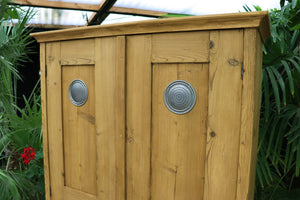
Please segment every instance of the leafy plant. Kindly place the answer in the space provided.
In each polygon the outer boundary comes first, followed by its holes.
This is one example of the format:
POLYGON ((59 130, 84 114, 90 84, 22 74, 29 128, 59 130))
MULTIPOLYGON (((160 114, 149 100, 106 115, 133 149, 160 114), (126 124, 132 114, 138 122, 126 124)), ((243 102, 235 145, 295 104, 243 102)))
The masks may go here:
POLYGON ((24 11, 17 7, 8 5, 11 0, 0 0, 0 85, 1 83, 0 92, 0 199, 11 200, 26 199, 30 200, 35 199, 44 199, 43 161, 43 156, 41 126, 40 97, 37 87, 28 99, 24 98, 26 104, 24 108, 19 108, 16 104, 16 91, 17 80, 21 78, 17 71, 21 63, 27 60, 27 55, 30 51, 28 47, 32 40, 30 39, 26 25, 31 17, 31 11, 24 11), (22 158, 23 149, 34 147, 35 152, 31 154, 30 160, 22 158))
MULTIPOLYGON (((264 50, 262 74, 261 118, 260 119, 260 124, 257 163, 256 190, 256 199, 299 199, 299 196, 294 195, 299 194, 299 190, 293 188, 295 178, 300 175, 300 65, 299 34, 300 4, 300 0, 291 0, 286 5, 282 4, 281 10, 274 9, 270 10, 271 32, 271 37, 264 43, 264 50)), ((244 6, 245 11, 252 11, 248 6, 244 6)), ((260 10, 260 6, 255 6, 255 10, 260 10)))

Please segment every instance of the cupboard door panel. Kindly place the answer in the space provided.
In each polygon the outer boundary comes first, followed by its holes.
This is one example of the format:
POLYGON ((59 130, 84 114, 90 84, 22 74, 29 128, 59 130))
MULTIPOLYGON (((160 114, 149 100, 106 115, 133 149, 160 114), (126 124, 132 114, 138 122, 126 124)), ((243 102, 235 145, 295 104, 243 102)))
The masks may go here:
POLYGON ((151 195, 153 200, 168 199, 178 199, 182 200, 189 199, 191 200, 203 198, 204 185, 205 159, 206 129, 208 81, 208 64, 154 64, 153 69, 152 109, 152 140, 151 145, 152 151, 151 164, 152 174, 151 195), (172 112, 167 108, 164 102, 164 92, 169 83, 176 80, 182 80, 186 81, 192 85, 196 94, 196 101, 195 105, 191 111, 183 115, 179 115, 172 112))
POLYGON ((96 159, 95 126, 95 99, 94 66, 62 66, 62 88, 63 110, 63 131, 65 178, 65 186, 87 193, 96 195, 96 159), (88 89, 88 100, 81 106, 76 106, 69 100, 69 87, 73 80, 80 79, 85 83, 88 89))

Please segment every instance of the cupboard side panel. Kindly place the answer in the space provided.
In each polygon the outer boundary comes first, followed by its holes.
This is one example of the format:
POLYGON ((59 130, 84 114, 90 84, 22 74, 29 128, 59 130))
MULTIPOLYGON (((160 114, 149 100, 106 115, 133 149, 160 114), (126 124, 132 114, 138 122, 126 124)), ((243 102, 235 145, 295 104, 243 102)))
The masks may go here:
POLYGON ((43 145, 44 165, 44 170, 45 190, 45 196, 46 200, 50 200, 50 184, 49 163, 49 149, 48 144, 47 115, 47 88, 46 83, 47 79, 46 74, 46 44, 41 42, 40 47, 40 61, 41 81, 41 96, 42 116, 42 121, 43 141, 43 145))
POLYGON ((125 200, 125 105, 124 101, 125 97, 125 37, 109 37, 107 38, 97 38, 95 41, 95 83, 96 95, 95 99, 96 115, 96 131, 97 161, 97 200, 103 200, 111 199, 114 200, 125 200))
POLYGON ((127 37, 126 58, 127 59, 126 64, 127 69, 126 74, 126 178, 127 200, 148 199, 150 198, 150 164, 151 146, 150 142, 151 134, 151 35, 142 35, 140 36, 131 36, 127 37))
POLYGON ((63 147, 62 124, 62 105, 61 98, 62 100, 61 89, 61 77, 60 54, 60 42, 56 42, 54 43, 47 43, 46 48, 47 82, 47 108, 48 130, 49 160, 50 171, 51 189, 51 199, 56 200, 63 200, 64 175, 63 152, 63 147))
POLYGON ((208 119, 206 152, 205 175, 205 180, 204 199, 207 200, 221 199, 226 200, 234 200, 236 195, 237 175, 239 152, 240 119, 241 115, 241 93, 242 89, 241 70, 243 59, 243 29, 237 29, 235 30, 230 30, 214 31, 210 32, 211 48, 210 53, 208 107, 208 119))
POLYGON ((262 58, 262 43, 260 39, 260 35, 256 29, 246 29, 244 36, 244 69, 245 71, 243 81, 242 104, 241 129, 240 142, 240 148, 238 176, 237 195, 236 199, 240 199, 251 200, 254 198, 254 190, 256 166, 257 151, 258 133, 259 122, 260 106, 261 80, 262 58))

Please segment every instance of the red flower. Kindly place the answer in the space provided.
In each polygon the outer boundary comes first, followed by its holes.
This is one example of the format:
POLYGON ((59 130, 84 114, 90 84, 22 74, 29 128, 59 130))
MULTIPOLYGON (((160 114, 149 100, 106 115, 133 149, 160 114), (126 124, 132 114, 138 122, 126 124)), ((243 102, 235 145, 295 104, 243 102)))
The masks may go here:
POLYGON ((24 154, 21 154, 21 156, 23 159, 24 164, 28 164, 33 160, 34 160, 36 152, 37 151, 33 148, 29 146, 30 147, 24 148, 24 154))

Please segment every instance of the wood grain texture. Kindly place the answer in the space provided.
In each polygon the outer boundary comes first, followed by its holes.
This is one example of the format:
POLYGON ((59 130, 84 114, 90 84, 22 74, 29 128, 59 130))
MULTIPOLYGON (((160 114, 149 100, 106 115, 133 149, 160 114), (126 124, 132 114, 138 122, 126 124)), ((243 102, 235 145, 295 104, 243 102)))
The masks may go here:
POLYGON ((106 38, 96 39, 95 50, 96 57, 95 64, 96 69, 95 72, 96 82, 95 80, 97 94, 96 97, 96 125, 97 159, 97 199, 104 200, 108 199, 121 200, 125 200, 125 100, 125 37, 110 37, 106 38))
POLYGON ((44 170, 45 190, 45 196, 46 200, 50 200, 50 185, 49 156, 48 137, 47 116, 47 87, 46 66, 46 44, 41 42, 40 47, 40 67, 41 77, 40 75, 41 83, 41 96, 42 116, 42 121, 43 141, 43 145, 44 165, 44 170))
POLYGON ((63 116, 64 153, 65 175, 65 185, 74 189, 84 192, 96 195, 96 164, 95 119, 95 86, 94 79, 95 75, 93 66, 64 66, 62 69, 62 82, 63 116), (88 89, 88 98, 85 104, 79 107, 74 105, 69 98, 69 87, 73 80, 80 79, 85 83, 88 89))
POLYGON ((209 90, 208 97, 209 101, 208 110, 208 120, 206 155, 205 178, 204 200, 210 200, 219 199, 234 200, 236 196, 237 175, 239 152, 239 143, 241 108, 241 96, 242 90, 241 71, 241 67, 243 60, 243 30, 238 30, 214 31, 210 32, 210 40, 215 44, 210 52, 209 81, 209 90))
POLYGON ((63 146, 62 123, 62 109, 61 82, 61 78, 60 55, 60 45, 59 41, 54 43, 47 43, 46 48, 47 82, 47 110, 48 128, 49 162, 50 170, 51 192, 51 199, 56 200, 63 200, 64 173, 63 154, 63 146))
POLYGON ((242 103, 241 128, 240 141, 240 149, 238 175, 237 195, 236 199, 241 199, 250 200, 254 199, 254 191, 256 164, 258 135, 260 104, 261 80, 262 51, 262 43, 260 39, 258 31, 255 29, 246 29, 244 35, 244 68, 245 70, 243 82, 242 103))
POLYGON ((207 97, 208 89, 208 64, 157 64, 153 66, 153 81, 152 104, 152 152, 151 167, 152 171, 151 176, 151 199, 156 200, 166 199, 185 200, 199 200, 203 199, 204 185, 205 166, 206 126, 207 108, 208 101, 207 97), (164 103, 164 91, 168 84, 175 80, 184 80, 188 82, 194 87, 197 97, 196 103, 194 107, 189 113, 182 115, 175 114, 168 110, 164 103))
POLYGON ((152 63, 166 63, 189 62, 208 62, 209 56, 209 32, 202 32, 177 33, 154 34, 152 37, 152 63))
POLYGON ((270 27, 268 23, 260 23, 263 21, 269 22, 267 11, 263 11, 259 12, 240 13, 228 14, 224 14, 200 16, 185 17, 154 20, 150 20, 139 22, 119 23, 121 24, 105 25, 97 26, 86 28, 86 27, 64 30, 53 31, 40 33, 31 34, 38 42, 67 40, 88 38, 121 35, 144 34, 155 33, 174 32, 185 31, 208 30, 228 29, 245 28, 255 28, 259 27, 261 35, 262 41, 263 41, 270 36, 270 27))
POLYGON ((150 199, 150 151, 151 121, 151 35, 143 35, 141 36, 133 36, 127 37, 126 50, 127 54, 126 89, 126 176, 127 200, 146 199, 150 199))
POLYGON ((67 41, 61 42, 61 65, 93 65, 94 63, 95 56, 94 47, 95 44, 94 39, 85 39, 87 40, 83 40, 67 41))
POLYGON ((64 198, 67 200, 96 200, 96 196, 94 195, 90 195, 92 194, 82 192, 75 189, 69 188, 70 187, 65 187, 64 190, 64 198))

